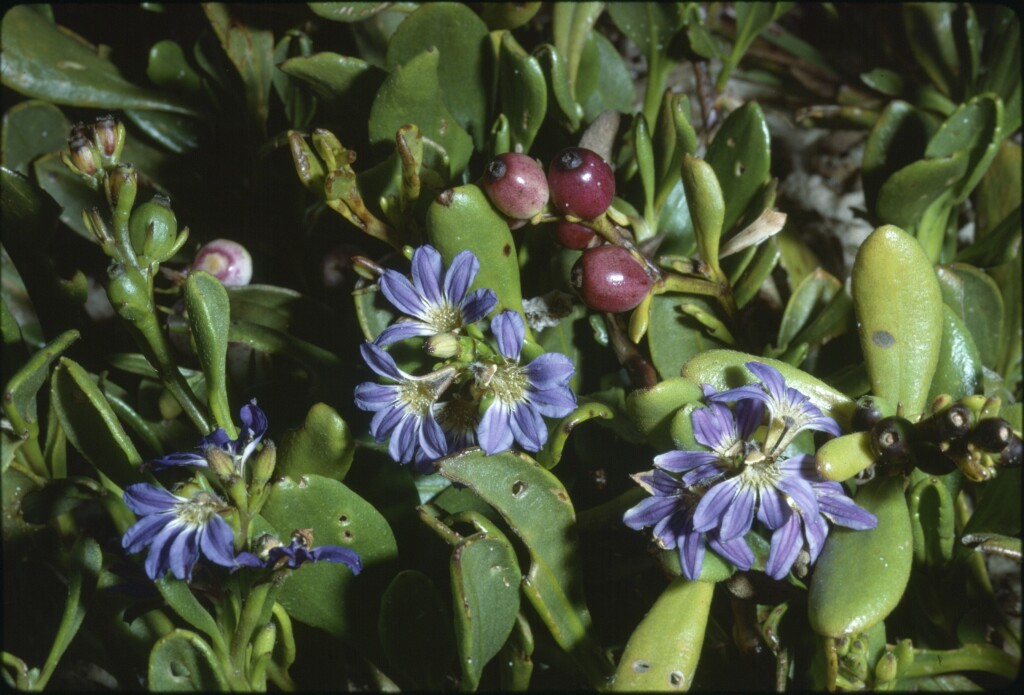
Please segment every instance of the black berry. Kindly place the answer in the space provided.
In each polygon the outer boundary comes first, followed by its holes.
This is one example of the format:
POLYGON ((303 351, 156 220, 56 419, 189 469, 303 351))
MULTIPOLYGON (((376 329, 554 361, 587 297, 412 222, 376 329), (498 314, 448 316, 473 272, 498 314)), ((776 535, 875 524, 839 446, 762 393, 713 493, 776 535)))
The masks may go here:
POLYGON ((543 169, 538 162, 525 154, 515 153, 504 153, 496 157, 487 164, 482 181, 482 187, 494 206, 507 217, 519 220, 529 219, 544 209, 549 199, 549 188, 543 169))
POLYGON ((549 167, 547 175, 554 207, 561 213, 571 215, 584 219, 596 218, 607 210, 615 193, 615 182, 614 175, 610 167, 597 153, 585 148, 567 148, 556 156, 549 167))
POLYGON ((648 293, 651 287, 651 281, 640 262, 627 249, 617 246, 606 245, 585 250, 571 270, 571 283, 586 305, 596 310, 615 313, 627 311, 637 306, 648 293))

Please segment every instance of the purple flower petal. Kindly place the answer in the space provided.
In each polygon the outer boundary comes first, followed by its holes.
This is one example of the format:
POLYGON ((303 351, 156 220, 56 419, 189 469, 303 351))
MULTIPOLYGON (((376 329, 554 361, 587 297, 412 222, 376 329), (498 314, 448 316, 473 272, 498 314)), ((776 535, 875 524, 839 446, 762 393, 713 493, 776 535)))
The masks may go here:
POLYGON ((185 581, 191 581, 193 569, 199 558, 198 535, 198 529, 190 528, 179 533, 171 542, 167 557, 170 569, 174 576, 185 581))
POLYGON ((739 439, 744 440, 748 440, 763 422, 765 409, 764 405, 761 401, 754 399, 746 399, 737 401, 734 408, 734 414, 739 432, 739 439))
POLYGON ((364 360, 371 369, 378 375, 398 381, 402 381, 406 376, 397 366, 392 356, 381 348, 369 342, 365 342, 360 347, 360 351, 364 360))
POLYGON ((380 289, 387 299, 402 313, 420 318, 426 318, 427 307, 414 286, 405 276, 398 272, 388 269, 378 281, 380 289))
POLYGON ((646 527, 654 526, 672 514, 679 504, 678 498, 652 496, 645 499, 625 512, 623 519, 624 524, 636 531, 646 527))
POLYGON ((753 521, 754 509, 757 497, 755 490, 744 485, 740 485, 732 502, 723 512, 719 529, 721 538, 727 540, 744 536, 750 529, 753 521))
POLYGON ((836 524, 842 526, 856 530, 864 530, 874 528, 878 521, 876 517, 856 504, 852 499, 840 494, 829 494, 825 495, 818 495, 817 499, 820 512, 836 524))
POLYGON ((392 385, 383 385, 373 382, 365 382, 356 386, 354 390, 355 405, 362 410, 376 412, 394 403, 397 396, 397 388, 392 385))
POLYGON ((435 460, 448 454, 447 443, 442 429, 438 423, 431 417, 425 417, 420 422, 420 431, 419 444, 426 458, 435 460))
POLYGON ((235 564, 234 551, 234 535, 230 526, 220 515, 213 515, 199 533, 199 546, 203 555, 214 563, 226 567, 231 567, 235 564))
POLYGON ((414 337, 434 335, 436 332, 434 328, 428 324, 415 320, 399 320, 399 321, 385 328, 375 339, 373 343, 379 346, 386 346, 402 340, 414 337))
POLYGON ((465 324, 472 324, 486 316, 497 304, 497 297, 494 291, 490 289, 479 289, 472 292, 464 301, 462 305, 463 320, 465 324))
POLYGON ((720 525, 723 516, 735 499, 740 489, 740 478, 734 477, 716 485, 709 490, 699 502, 694 513, 694 530, 701 532, 707 531, 720 525))
POLYGON ((530 384, 537 390, 543 390, 566 386, 574 373, 575 369, 571 360, 563 354, 550 352, 539 355, 524 368, 530 384))
POLYGON ((697 581, 701 573, 705 551, 704 542, 700 533, 692 532, 682 536, 682 543, 678 543, 680 562, 682 572, 689 580, 697 581))
POLYGON ((773 491, 765 490, 760 496, 760 503, 758 511, 758 519, 770 529, 774 530, 778 528, 786 521, 789 510, 788 506, 784 501, 781 495, 777 494, 773 491))
POLYGON ((144 516, 125 532, 122 538, 122 546, 128 554, 134 554, 139 552, 152 542, 157 535, 169 524, 175 520, 175 515, 168 513, 161 513, 157 512, 144 516))
POLYGON ((769 365, 758 362, 752 361, 744 364, 765 386, 769 394, 773 396, 775 400, 782 400, 785 398, 787 386, 783 377, 779 371, 769 365))
POLYGON ((354 575, 358 575, 362 568, 362 564, 361 559, 358 553, 351 549, 340 546, 332 546, 320 546, 312 549, 309 553, 310 557, 314 562, 325 561, 348 566, 354 575))
POLYGON ((819 555, 822 549, 828 533, 828 525, 822 516, 818 514, 808 516, 804 516, 802 520, 804 525, 804 534, 807 544, 811 563, 815 562, 819 555))
POLYGON ((781 580, 786 576, 796 559, 803 544, 802 536, 800 531, 801 525, 800 515, 790 512, 789 519, 772 534, 768 559, 766 563, 765 572, 774 579, 781 580))
POLYGON ((818 504, 815 496, 814 491, 809 482, 797 476, 790 475, 782 477, 776 482, 776 488, 790 497, 797 505, 800 511, 805 515, 819 514, 818 504))
POLYGON ((481 447, 489 456, 508 450, 513 445, 513 435, 510 423, 511 419, 511 413, 509 408, 496 401, 487 410, 482 417, 477 430, 477 437, 481 447))
POLYGON ((180 521, 176 521, 167 525, 153 538, 144 566, 147 576, 154 581, 163 576, 169 568, 169 555, 173 539, 184 530, 184 526, 180 521))
POLYGON ((391 406, 377 411, 371 420, 370 430, 377 442, 381 442, 392 434, 392 433, 404 416, 404 411, 400 408, 391 406))
POLYGON ((410 417, 401 417, 391 433, 388 448, 389 454, 393 460, 403 463, 409 463, 414 457, 418 440, 414 419, 410 417))
POLYGON ((461 305, 470 286, 478 273, 480 264, 476 256, 471 251, 465 250, 456 255, 449 266, 444 282, 444 293, 450 303, 456 306, 461 305))
POLYGON ((441 304, 444 300, 441 289, 440 278, 443 272, 441 254, 431 246, 425 245, 416 249, 413 253, 411 264, 412 270, 413 283, 429 304, 434 305, 441 304))
POLYGON ((682 478, 683 485, 692 486, 698 486, 703 487, 709 485, 714 478, 724 475, 724 470, 715 463, 709 463, 697 467, 685 473, 682 478))
POLYGON ((575 408, 577 403, 575 394, 569 386, 541 390, 527 389, 527 399, 544 417, 559 418, 566 416, 575 408))
POLYGON ((511 425, 514 438, 526 449, 533 452, 539 451, 544 445, 548 437, 548 431, 538 410, 529 403, 519 403, 512 411, 511 425))
POLYGON ((718 461, 718 456, 712 452, 698 451, 686 451, 674 450, 655 456, 653 460, 655 465, 664 470, 677 473, 691 470, 700 466, 718 461))
POLYGON ((123 492, 123 499, 127 507, 137 515, 144 516, 165 512, 171 509, 179 502, 184 500, 161 488, 148 483, 136 483, 126 487, 123 492))
POLYGON ((754 563, 755 557, 753 553, 742 536, 723 541, 717 532, 713 531, 707 534, 707 543, 718 555, 743 571, 749 570, 754 563))
POLYGON ((710 403, 707 408, 698 408, 693 411, 691 417, 695 438, 697 442, 720 453, 732 446, 736 441, 735 423, 731 412, 726 406, 715 403, 710 403))
POLYGON ((500 353, 507 358, 518 360, 525 338, 525 325, 522 317, 516 311, 504 311, 493 318, 491 324, 491 331, 497 341, 500 353))
POLYGON ((253 438, 258 441, 263 437, 268 428, 268 421, 264 413, 256 404, 255 398, 240 408, 240 418, 243 424, 243 428, 250 431, 253 438))

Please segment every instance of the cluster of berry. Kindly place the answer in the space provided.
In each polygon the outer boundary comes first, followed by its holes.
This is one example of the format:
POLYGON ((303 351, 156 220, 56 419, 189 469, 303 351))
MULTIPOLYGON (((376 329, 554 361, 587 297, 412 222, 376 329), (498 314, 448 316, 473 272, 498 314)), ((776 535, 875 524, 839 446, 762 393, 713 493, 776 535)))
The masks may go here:
POLYGON ((610 312, 623 312, 635 308, 650 291, 652 282, 644 266, 631 251, 623 246, 606 242, 587 222, 605 215, 615 193, 615 178, 610 166, 597 152, 581 147, 572 147, 563 150, 553 159, 546 174, 538 161, 524 154, 511 152, 497 156, 487 166, 481 185, 495 208, 508 218, 511 226, 517 227, 535 219, 548 208, 549 200, 560 219, 551 227, 554 240, 563 247, 584 251, 570 273, 572 285, 586 305, 596 310, 610 312))

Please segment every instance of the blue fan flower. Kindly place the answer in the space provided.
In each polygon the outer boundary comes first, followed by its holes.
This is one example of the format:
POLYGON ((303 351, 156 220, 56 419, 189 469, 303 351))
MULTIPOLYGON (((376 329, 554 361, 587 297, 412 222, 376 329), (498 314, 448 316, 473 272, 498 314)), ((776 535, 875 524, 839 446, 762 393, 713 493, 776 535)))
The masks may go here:
POLYGON ((147 461, 145 465, 158 469, 174 466, 188 465, 202 467, 209 467, 206 452, 211 447, 221 450, 232 458, 237 475, 243 476, 246 463, 267 431, 268 423, 266 416, 253 399, 241 408, 239 413, 242 426, 239 436, 235 439, 230 439, 223 428, 219 428, 209 435, 201 438, 194 451, 173 453, 158 459, 147 461))
POLYGON ((328 545, 312 547, 313 539, 311 529, 299 529, 294 533, 290 544, 285 546, 271 536, 265 536, 262 540, 265 549, 258 555, 245 551, 236 557, 237 566, 270 569, 278 569, 284 567, 295 569, 308 562, 328 562, 347 565, 354 575, 358 575, 362 568, 361 558, 356 551, 342 546, 328 545))
POLYGON ((219 514, 225 503, 210 493, 200 492, 190 499, 174 495, 159 487, 146 483, 129 485, 123 492, 124 503, 141 519, 127 530, 122 539, 122 546, 130 554, 138 553, 149 545, 150 550, 144 565, 147 576, 154 581, 170 571, 179 579, 190 581, 193 570, 201 555, 216 564, 227 567, 234 566, 234 535, 229 525, 219 514))
POLYGON ((468 290, 479 271, 480 263, 474 254, 467 250, 456 255, 446 273, 442 269, 441 254, 431 246, 425 245, 414 250, 412 258, 412 281, 397 271, 387 269, 379 281, 380 289, 388 300, 406 316, 382 331, 374 342, 381 347, 414 336, 429 336, 456 331, 483 318, 498 304, 495 292, 489 289, 468 290))

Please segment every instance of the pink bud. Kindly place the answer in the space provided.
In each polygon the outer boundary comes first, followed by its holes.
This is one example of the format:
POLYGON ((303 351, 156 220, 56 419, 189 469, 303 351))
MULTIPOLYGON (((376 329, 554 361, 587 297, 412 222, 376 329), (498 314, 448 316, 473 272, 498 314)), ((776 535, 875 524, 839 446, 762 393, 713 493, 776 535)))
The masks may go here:
POLYGON ((200 249, 195 258, 192 265, 192 270, 202 270, 211 274, 221 281, 227 287, 248 285, 252 277, 252 260, 248 251, 241 245, 236 242, 226 239, 217 239, 207 244, 200 249))

